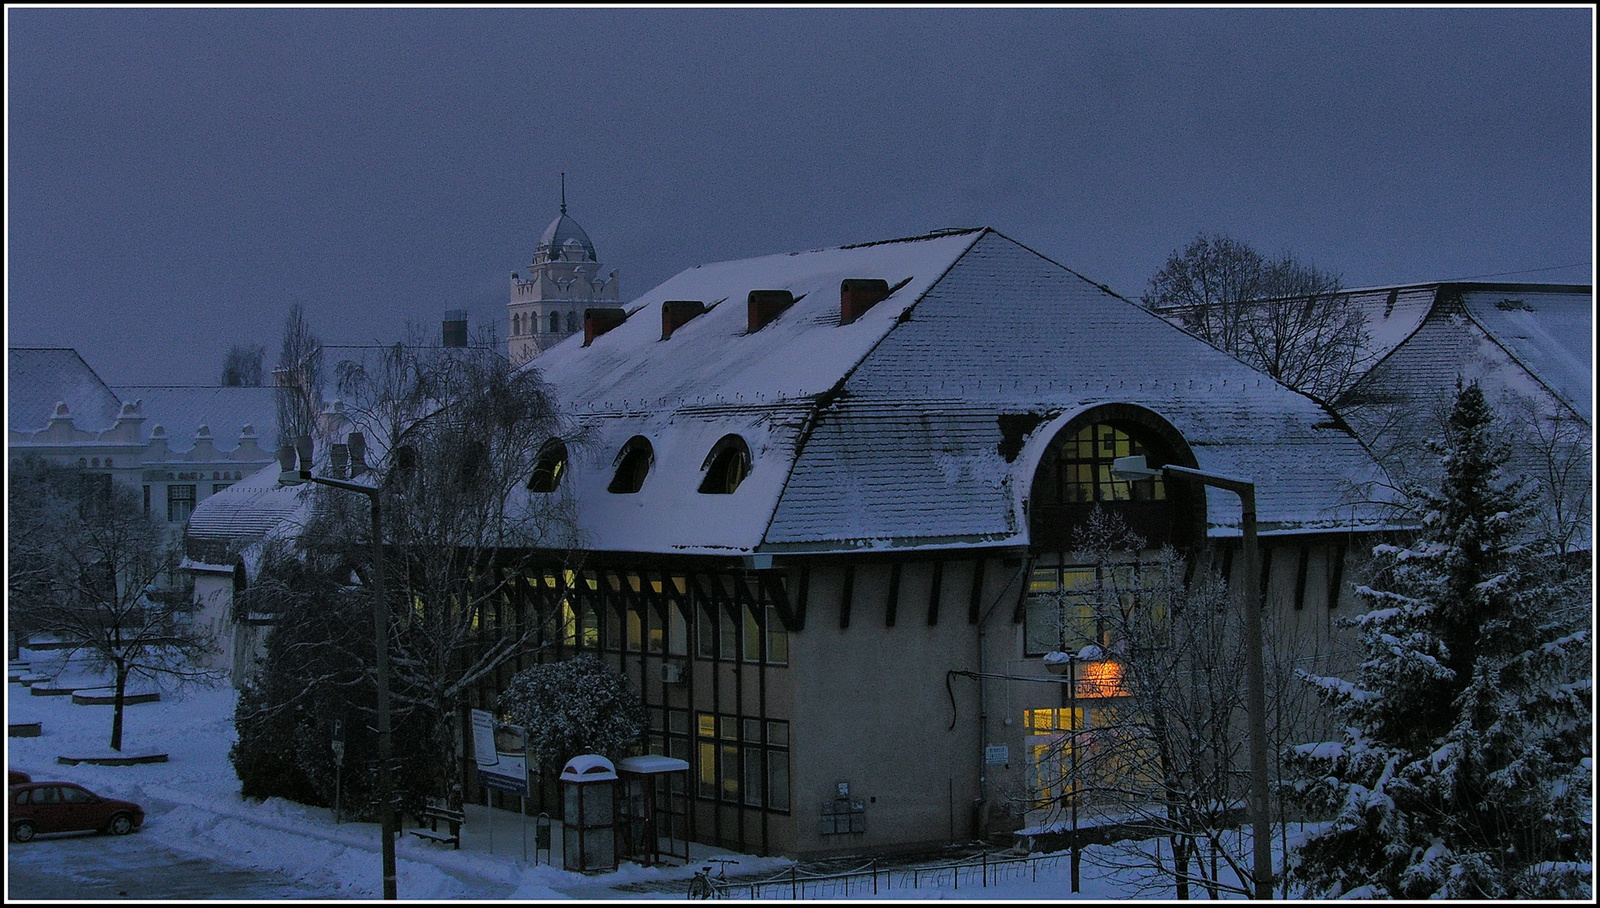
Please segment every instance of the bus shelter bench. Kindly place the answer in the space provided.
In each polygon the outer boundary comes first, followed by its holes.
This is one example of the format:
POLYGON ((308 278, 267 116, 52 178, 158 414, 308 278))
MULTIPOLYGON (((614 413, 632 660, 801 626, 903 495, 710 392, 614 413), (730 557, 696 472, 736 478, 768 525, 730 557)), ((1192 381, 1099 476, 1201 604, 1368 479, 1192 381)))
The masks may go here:
POLYGON ((427 824, 428 828, 411 829, 412 834, 424 839, 441 843, 448 843, 458 850, 460 846, 460 830, 466 816, 463 811, 451 810, 442 806, 430 804, 421 809, 417 815, 420 822, 427 824), (448 832, 441 832, 438 825, 442 822, 446 824, 448 832))

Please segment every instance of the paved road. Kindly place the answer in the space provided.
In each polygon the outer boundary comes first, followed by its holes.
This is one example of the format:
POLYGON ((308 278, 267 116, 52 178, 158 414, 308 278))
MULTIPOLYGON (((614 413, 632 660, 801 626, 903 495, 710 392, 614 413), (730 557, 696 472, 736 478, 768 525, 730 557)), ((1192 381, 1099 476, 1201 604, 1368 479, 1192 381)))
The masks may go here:
POLYGON ((329 899, 330 893, 313 891, 271 873, 231 868, 178 853, 162 846, 159 837, 146 830, 121 837, 73 834, 40 837, 26 844, 6 843, 6 899, 88 901, 143 900, 244 900, 329 899))

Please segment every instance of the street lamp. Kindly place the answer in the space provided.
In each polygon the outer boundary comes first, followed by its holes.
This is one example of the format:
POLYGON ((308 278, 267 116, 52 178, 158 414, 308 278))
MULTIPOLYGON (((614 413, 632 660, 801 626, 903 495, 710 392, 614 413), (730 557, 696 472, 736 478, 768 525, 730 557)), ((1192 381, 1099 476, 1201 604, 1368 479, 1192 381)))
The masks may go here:
POLYGON ((1250 744, 1250 764, 1249 809, 1253 831, 1254 873, 1257 899, 1271 900, 1273 891, 1270 834, 1270 812, 1264 687, 1263 638, 1259 584, 1259 552, 1256 521, 1255 484, 1251 481, 1174 465, 1149 468, 1143 455, 1116 458, 1111 472, 1118 479, 1137 480, 1160 476, 1170 479, 1187 479, 1233 492, 1240 497, 1242 510, 1241 525, 1244 560, 1243 591, 1246 645, 1247 714, 1250 744))
POLYGON ((1065 671, 1067 675, 1068 714, 1072 725, 1069 748, 1071 791, 1070 811, 1072 831, 1071 878, 1071 890, 1074 894, 1080 891, 1080 853, 1078 811, 1080 792, 1078 765, 1079 753, 1079 735, 1082 724, 1077 705, 1077 687, 1076 664, 1080 661, 1088 659, 1100 659, 1103 655, 1099 647, 1091 644, 1079 652, 1056 652, 1045 655, 1045 666, 1050 673, 1058 675, 1065 671))
POLYGON ((331 478, 313 476, 311 471, 313 450, 310 436, 297 436, 294 446, 279 447, 280 483, 291 485, 309 482, 366 495, 370 499, 373 546, 373 611, 376 649, 375 664, 375 680, 377 691, 377 736, 379 771, 378 777, 382 842, 383 899, 397 900, 395 840, 396 836, 392 773, 392 737, 390 719, 390 694, 388 670, 388 621, 386 600, 382 524, 378 487, 331 478))

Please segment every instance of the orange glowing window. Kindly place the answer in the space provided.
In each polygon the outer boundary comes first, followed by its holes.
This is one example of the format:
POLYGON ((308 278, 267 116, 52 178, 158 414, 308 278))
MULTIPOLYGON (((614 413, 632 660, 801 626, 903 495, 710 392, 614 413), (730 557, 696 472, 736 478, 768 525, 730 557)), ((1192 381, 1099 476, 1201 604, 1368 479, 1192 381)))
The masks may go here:
POLYGON ((1080 698, 1097 698, 1122 697, 1130 695, 1123 685, 1123 667, 1118 663, 1113 661, 1082 662, 1078 667, 1076 696, 1080 698))

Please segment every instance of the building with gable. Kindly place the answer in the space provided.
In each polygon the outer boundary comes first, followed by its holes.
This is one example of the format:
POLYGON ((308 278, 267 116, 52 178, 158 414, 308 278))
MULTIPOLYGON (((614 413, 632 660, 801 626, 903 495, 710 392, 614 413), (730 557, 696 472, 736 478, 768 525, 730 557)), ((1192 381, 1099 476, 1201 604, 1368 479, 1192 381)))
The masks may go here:
MULTIPOLYGON (((1593 425, 1593 296, 1591 285, 1443 282, 1348 291, 1350 297, 1366 315, 1370 337, 1363 376, 1333 405, 1358 433, 1379 449, 1416 444, 1416 432, 1438 429, 1432 414, 1449 401, 1459 381, 1477 381, 1491 402, 1504 406, 1520 401, 1548 418, 1582 425, 1585 436, 1593 425)), ((1516 459, 1525 470, 1538 471, 1525 455, 1516 459)))
POLYGON ((580 330, 585 308, 616 304, 619 299, 619 280, 617 270, 606 271, 588 234, 568 213, 563 184, 560 212, 544 231, 525 271, 512 273, 510 283, 508 355, 513 363, 521 364, 580 330))
POLYGON ((551 495, 570 502, 587 545, 581 571, 553 559, 507 608, 561 616, 549 650, 508 666, 478 691, 475 706, 491 710, 498 692, 524 664, 592 650, 623 670, 639 686, 652 718, 651 751, 690 762, 689 815, 676 818, 689 838, 754 852, 813 855, 911 847, 1018 828, 1011 793, 1048 774, 1032 760, 1053 759, 1070 718, 1042 657, 1101 639, 1086 612, 1063 613, 1064 596, 1090 573, 1072 535, 1096 506, 1120 513, 1154 545, 1169 542, 1238 574, 1239 502, 1227 493, 1185 485, 1117 482, 1109 472, 1114 457, 1132 454, 1257 481, 1267 595, 1281 633, 1298 636, 1317 659, 1337 659, 1341 642, 1333 618, 1349 601, 1350 554, 1387 518, 1365 502, 1381 470, 1334 415, 1100 286, 990 229, 977 229, 701 266, 682 273, 624 307, 587 309, 583 331, 532 361, 589 439, 583 446, 552 439, 530 481, 528 507, 551 495))
MULTIPOLYGON (((480 627, 543 627, 543 637, 472 690, 465 707, 490 710, 517 670, 590 652, 622 670, 638 688, 650 716, 649 751, 689 762, 685 787, 659 805, 672 836, 762 854, 807 856, 905 849, 1015 831, 1035 803, 1048 802, 1066 730, 1097 727, 1120 701, 1114 643, 1079 595, 1095 572, 1075 535, 1097 508, 1119 514, 1154 546, 1168 543, 1240 580, 1240 502, 1209 487, 1112 477, 1114 458, 1131 454, 1256 481, 1265 598, 1277 633, 1297 640, 1310 668, 1338 663, 1344 644, 1334 618, 1350 606, 1354 560, 1389 518, 1372 493, 1383 472, 1346 426, 1318 402, 1288 390, 1108 289, 986 227, 698 266, 624 306, 586 306, 578 332, 526 363, 548 382, 576 431, 547 441, 512 510, 569 512, 584 543, 579 564, 555 550, 482 617, 480 627), (1069 699, 1045 656, 1104 644, 1069 699)), ((277 487, 265 473, 208 503, 195 522, 266 534, 292 524, 310 486, 277 487)), ((512 810, 520 805, 468 774, 467 797, 512 810)), ((556 781, 542 778, 527 809, 559 813, 556 781)), ((474 746, 462 716, 462 748, 474 746)))
POLYGON ((15 347, 8 349, 8 455, 14 460, 27 452, 66 465, 75 465, 142 492, 146 512, 180 532, 199 502, 274 461, 276 414, 272 388, 108 386, 74 349, 15 347))

